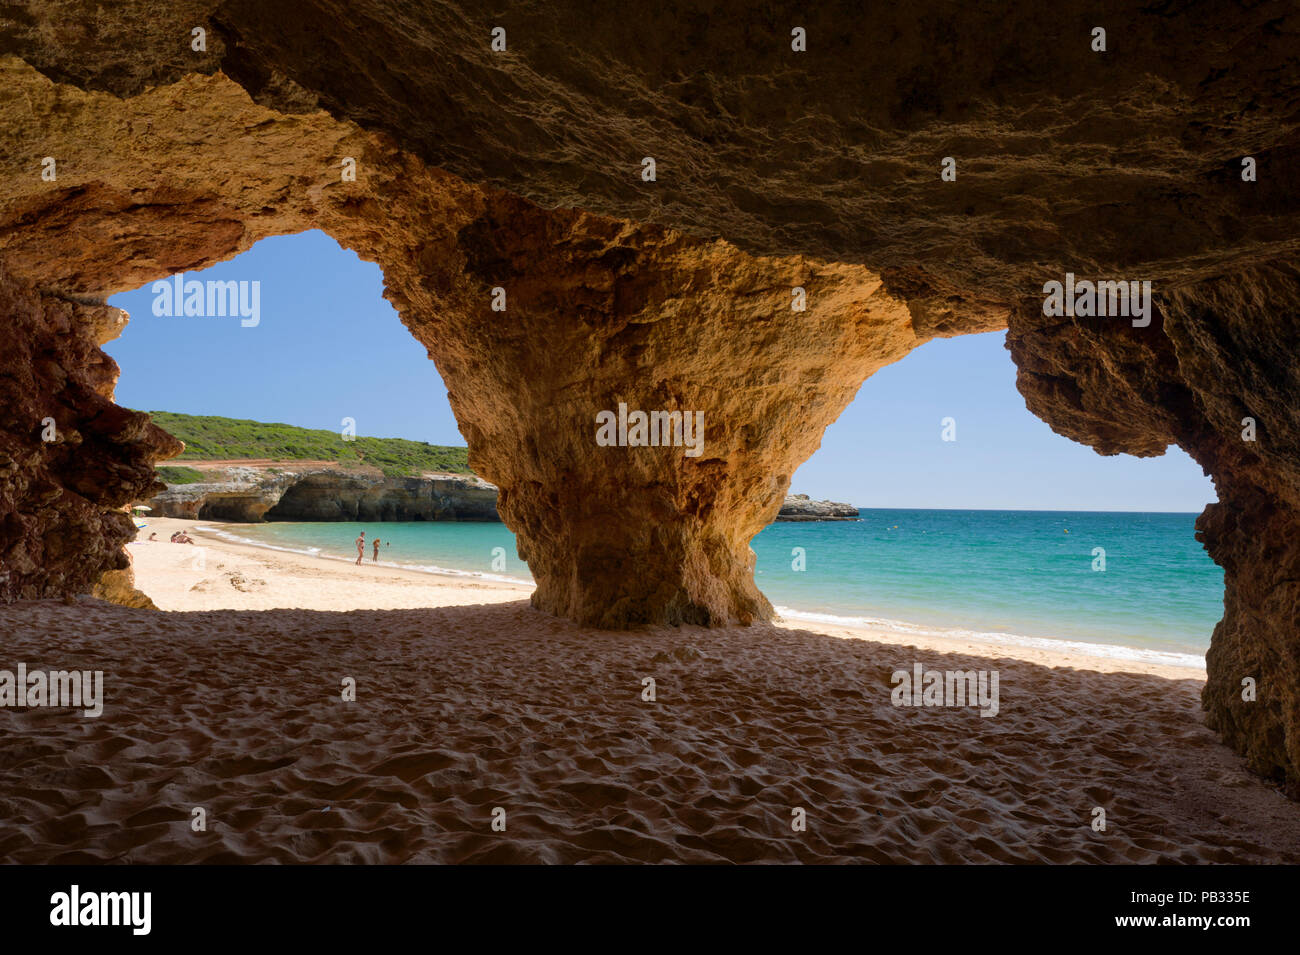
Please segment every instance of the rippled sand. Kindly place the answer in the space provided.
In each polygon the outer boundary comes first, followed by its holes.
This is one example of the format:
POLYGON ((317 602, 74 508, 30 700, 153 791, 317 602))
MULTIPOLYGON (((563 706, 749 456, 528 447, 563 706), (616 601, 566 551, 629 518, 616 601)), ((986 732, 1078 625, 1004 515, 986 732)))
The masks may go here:
MULTIPOLYGON (((25 602, 0 608, 1 668, 102 669, 108 703, 99 720, 60 709, 0 709, 0 859, 10 862, 966 862, 1300 862, 1300 808, 1248 773, 1201 723, 1196 671, 1125 673, 1116 661, 1072 669, 982 651, 970 655, 781 626, 600 633, 537 613, 515 594, 498 588, 487 603, 434 608, 333 611, 286 608, 152 612, 102 603, 25 602), (985 720, 972 708, 897 708, 890 703, 890 674, 919 660, 926 668, 999 670, 1000 713, 985 720), (191 831, 191 808, 207 809, 208 832, 191 831), (356 703, 339 698, 344 677, 357 681, 356 703), (1108 814, 1105 833, 1090 828, 1097 805, 1108 814), (791 830, 795 807, 806 810, 807 831, 791 830), (506 831, 491 829, 493 808, 505 809, 506 831), (656 681, 656 701, 642 701, 644 677, 656 681)), ((351 567, 231 549, 205 566, 195 600, 263 600, 315 583, 339 595, 351 567), (230 585, 234 571, 250 590, 230 585)), ((166 544, 136 562, 147 591, 150 562, 178 559, 166 544)))

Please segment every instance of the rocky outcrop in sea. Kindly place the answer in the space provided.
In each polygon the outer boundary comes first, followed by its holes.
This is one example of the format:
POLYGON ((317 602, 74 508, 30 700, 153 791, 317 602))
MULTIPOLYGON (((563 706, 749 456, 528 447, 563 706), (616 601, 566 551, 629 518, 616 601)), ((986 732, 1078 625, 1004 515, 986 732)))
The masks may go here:
POLYGON ((859 520, 859 509, 852 505, 828 501, 814 501, 807 494, 787 495, 776 520, 780 522, 859 520))

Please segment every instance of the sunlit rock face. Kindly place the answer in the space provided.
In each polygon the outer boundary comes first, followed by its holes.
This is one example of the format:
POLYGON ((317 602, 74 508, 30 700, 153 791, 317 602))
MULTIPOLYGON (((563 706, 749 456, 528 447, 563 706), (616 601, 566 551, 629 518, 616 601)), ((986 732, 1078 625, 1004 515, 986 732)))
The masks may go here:
MULTIPOLYGON (((15 163, 7 219, 15 225, 0 238, 4 260, 55 295, 87 300, 232 256, 266 235, 318 227, 383 267, 387 296, 440 369, 477 473, 500 488, 499 506, 539 584, 533 602, 542 609, 600 625, 749 622, 773 612, 754 584, 750 540, 779 511, 792 475, 869 374, 942 330, 922 324, 865 266, 746 254, 729 243, 572 210, 551 210, 430 168, 386 139, 318 112, 280 117, 223 76, 194 76, 129 99, 57 85, 19 61, 3 64, 9 84, 25 94, 2 118, 7 130, 47 129, 63 172, 48 184, 15 163), (666 446, 638 446, 637 434, 601 443, 596 418, 624 406, 632 415, 677 414, 696 424, 666 446), (341 160, 356 159, 358 178, 344 181, 341 160)), ((968 331, 998 327, 998 318, 979 311, 965 319, 968 331)))
MULTIPOLYGON (((263 236, 319 227, 384 268, 389 297, 439 366, 478 472, 501 487, 501 508, 539 580, 538 606, 599 624, 745 620, 770 612, 749 574, 748 538, 775 512, 790 476, 866 375, 930 337, 1005 327, 1027 405, 1058 431, 1103 453, 1157 454, 1178 443, 1213 475, 1221 499, 1201 517, 1199 535, 1226 572, 1225 617, 1214 635, 1205 700, 1211 723, 1260 771, 1293 785, 1300 779, 1300 636, 1296 635, 1300 429, 1295 400, 1300 137, 1295 70, 1300 14, 1290 4, 1204 5, 1177 16, 1162 7, 1068 2, 993 9, 977 4, 819 5, 657 4, 644 8, 534 0, 495 10, 471 3, 325 0, 154 4, 11 3, 0 26, 2 140, 24 146, 0 153, 0 262, 25 341, 60 341, 60 368, 102 379, 93 348, 58 338, 61 309, 93 307, 108 293, 233 256, 263 236), (1155 314, 1144 328, 1123 319, 1043 315, 1042 285, 1065 275, 1152 282, 1155 314), (595 442, 597 413, 628 409, 703 411, 706 437, 698 458, 674 448, 604 447, 595 442), (60 159, 57 184, 39 179, 45 155, 60 159), (339 161, 358 158, 358 181, 340 182, 339 161), (807 289, 807 312, 790 309, 794 285, 807 289), (792 28, 804 28, 806 53, 791 49, 792 28), (494 288, 505 289, 506 311, 491 310, 494 288), (945 156, 955 160, 955 181, 940 178, 945 156)), ((80 520, 70 554, 32 562, 22 585, 45 593, 76 584, 75 552, 113 554, 124 525, 105 511, 140 483, 133 474, 99 500, 100 458, 65 458, 61 481, 84 488, 66 503, 42 492, 37 401, 26 396, 9 437, 8 488, 3 497, 5 538, 42 546, 58 521, 80 520)), ((16 369, 39 366, 42 345, 20 346, 1 359, 16 369)), ((143 431, 134 456, 129 469, 170 451, 143 431)), ((79 416, 97 417, 92 399, 61 391, 79 416)))
POLYGON ((207 470, 202 481, 170 486, 148 502, 155 516, 244 523, 271 521, 497 521, 496 488, 472 475, 447 474, 403 477, 382 475, 378 469, 354 472, 334 467, 291 467, 286 468, 233 467, 207 470))
POLYGON ((385 249, 380 255, 392 297, 410 328, 436 358, 477 473, 501 488, 498 506, 538 584, 533 603, 542 609, 608 628, 643 623, 725 623, 769 617, 772 609, 754 585, 750 540, 781 509, 794 469, 816 449, 824 429, 852 399, 864 377, 919 344, 906 305, 883 290, 879 277, 858 266, 827 265, 804 259, 751 257, 722 241, 705 241, 581 213, 545 212, 522 200, 497 196, 436 255, 385 249), (655 428, 656 416, 675 415, 683 427, 655 428), (646 434, 636 432, 637 415, 646 415, 646 434))

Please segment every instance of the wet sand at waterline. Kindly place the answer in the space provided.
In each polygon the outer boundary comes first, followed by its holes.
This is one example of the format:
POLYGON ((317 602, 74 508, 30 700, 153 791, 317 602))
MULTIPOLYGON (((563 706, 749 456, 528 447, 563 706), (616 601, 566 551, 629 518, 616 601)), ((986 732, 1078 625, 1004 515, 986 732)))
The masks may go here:
POLYGON ((654 628, 618 633, 585 629, 530 609, 526 586, 371 566, 236 545, 196 531, 207 551, 197 567, 193 547, 165 543, 173 530, 194 522, 149 520, 163 542, 131 544, 138 582, 164 612, 128 609, 98 601, 29 601, 0 607, 1 668, 103 670, 105 704, 97 720, 65 708, 0 708, 0 859, 6 862, 941 862, 1300 862, 1300 807, 1245 769, 1203 724, 1199 701, 1203 672, 1016 646, 1003 647, 797 623, 736 628, 654 628), (999 712, 985 719, 975 707, 895 707, 890 675, 919 663, 927 669, 998 671, 999 712), (191 831, 192 808, 206 809, 207 832, 191 831), (1106 809, 1106 832, 1092 830, 1094 806, 1106 809), (356 702, 340 699, 343 679, 356 680, 356 702), (644 677, 655 679, 656 701, 642 701, 644 677), (792 831, 794 808, 806 811, 806 831, 792 831), (495 807, 505 809, 506 831, 491 828, 495 807))

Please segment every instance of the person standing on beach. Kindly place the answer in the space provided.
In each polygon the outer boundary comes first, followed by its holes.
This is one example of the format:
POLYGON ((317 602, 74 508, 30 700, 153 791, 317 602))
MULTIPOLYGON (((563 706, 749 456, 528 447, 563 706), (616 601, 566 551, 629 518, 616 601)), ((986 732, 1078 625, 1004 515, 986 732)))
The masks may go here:
POLYGON ((377 562, 379 549, 380 545, 380 539, 376 537, 373 541, 373 551, 372 562, 377 562))
POLYGON ((356 562, 357 566, 361 564, 364 556, 365 540, 365 532, 361 531, 359 536, 355 542, 358 556, 356 562))

